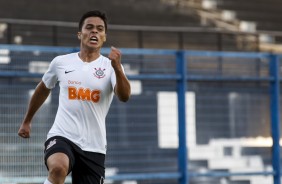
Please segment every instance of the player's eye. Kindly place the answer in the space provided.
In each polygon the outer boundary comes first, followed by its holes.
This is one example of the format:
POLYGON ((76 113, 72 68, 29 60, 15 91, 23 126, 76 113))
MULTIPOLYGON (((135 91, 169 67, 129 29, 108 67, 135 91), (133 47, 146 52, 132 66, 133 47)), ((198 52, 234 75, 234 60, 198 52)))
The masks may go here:
POLYGON ((97 30, 101 32, 104 31, 104 27, 103 26, 99 26, 98 28, 97 26, 97 30))

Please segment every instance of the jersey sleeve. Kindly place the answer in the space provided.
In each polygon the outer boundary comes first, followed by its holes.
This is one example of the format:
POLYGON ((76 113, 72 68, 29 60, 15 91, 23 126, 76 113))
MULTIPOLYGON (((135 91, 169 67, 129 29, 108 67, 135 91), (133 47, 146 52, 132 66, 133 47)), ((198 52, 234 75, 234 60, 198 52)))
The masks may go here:
POLYGON ((42 80, 47 88, 50 89, 54 88, 58 80, 57 72, 56 69, 56 65, 57 61, 55 57, 51 62, 48 69, 45 73, 42 78, 42 80))

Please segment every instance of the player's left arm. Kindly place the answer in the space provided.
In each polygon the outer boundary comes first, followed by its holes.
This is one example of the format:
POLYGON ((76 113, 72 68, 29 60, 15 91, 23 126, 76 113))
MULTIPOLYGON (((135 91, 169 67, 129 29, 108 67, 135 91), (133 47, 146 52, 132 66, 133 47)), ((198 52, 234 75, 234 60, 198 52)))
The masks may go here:
POLYGON ((119 99, 120 101, 127 102, 130 97, 131 91, 131 87, 129 81, 123 71, 123 69, 121 65, 121 51, 114 47, 111 47, 111 51, 109 55, 109 59, 111 60, 112 68, 113 66, 116 76, 116 84, 114 89, 115 93, 119 99))

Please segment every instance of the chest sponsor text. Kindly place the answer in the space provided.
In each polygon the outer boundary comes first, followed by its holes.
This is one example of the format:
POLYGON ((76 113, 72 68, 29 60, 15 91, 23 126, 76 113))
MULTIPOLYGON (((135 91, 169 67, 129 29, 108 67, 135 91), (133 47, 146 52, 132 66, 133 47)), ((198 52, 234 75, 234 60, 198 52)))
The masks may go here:
POLYGON ((68 88, 68 98, 71 100, 77 100, 88 101, 92 101, 94 103, 98 103, 100 99, 101 91, 99 90, 92 90, 88 88, 83 88, 81 87, 77 89, 76 87, 70 86, 68 88))

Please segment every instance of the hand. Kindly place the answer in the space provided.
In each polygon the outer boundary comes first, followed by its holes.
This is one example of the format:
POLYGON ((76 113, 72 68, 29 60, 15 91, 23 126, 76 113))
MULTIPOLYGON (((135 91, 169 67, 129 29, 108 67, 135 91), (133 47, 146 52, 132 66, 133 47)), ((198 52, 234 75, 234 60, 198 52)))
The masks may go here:
POLYGON ((30 124, 24 123, 22 123, 19 129, 18 134, 20 137, 25 138, 29 138, 30 136, 30 132, 31 128, 30 124))
POLYGON ((116 48, 112 46, 111 48, 111 52, 109 53, 108 57, 111 61, 112 67, 115 69, 121 69, 121 54, 120 50, 119 50, 116 48))

